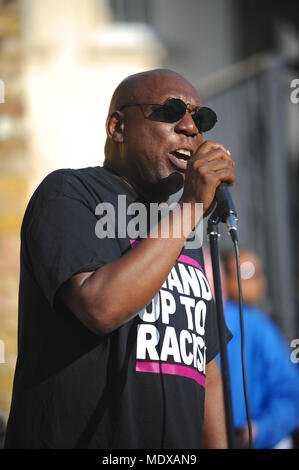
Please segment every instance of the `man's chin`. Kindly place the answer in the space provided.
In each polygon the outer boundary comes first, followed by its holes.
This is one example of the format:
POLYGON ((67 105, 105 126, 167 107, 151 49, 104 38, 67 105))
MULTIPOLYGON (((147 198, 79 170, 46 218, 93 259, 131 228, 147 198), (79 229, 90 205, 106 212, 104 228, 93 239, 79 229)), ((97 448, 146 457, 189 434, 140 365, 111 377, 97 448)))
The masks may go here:
POLYGON ((162 178, 153 186, 155 198, 157 201, 162 202, 167 201, 171 195, 179 191, 183 187, 184 183, 184 175, 177 171, 171 173, 166 177, 162 178))

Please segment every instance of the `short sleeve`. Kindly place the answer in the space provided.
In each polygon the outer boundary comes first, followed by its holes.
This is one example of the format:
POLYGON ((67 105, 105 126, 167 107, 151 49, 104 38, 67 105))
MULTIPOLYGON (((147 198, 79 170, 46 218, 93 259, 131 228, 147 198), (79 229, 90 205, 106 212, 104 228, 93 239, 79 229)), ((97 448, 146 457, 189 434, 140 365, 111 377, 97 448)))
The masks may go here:
POLYGON ((92 271, 120 257, 121 253, 117 238, 98 238, 95 229, 98 218, 93 211, 81 201, 62 195, 41 203, 36 210, 31 210, 32 214, 26 222, 23 228, 29 263, 33 271, 33 275, 53 309, 55 295, 60 286, 75 274, 81 272, 92 271))
MULTIPOLYGON (((210 362, 220 351, 218 329, 217 317, 216 306, 214 300, 210 303, 209 307, 206 322, 206 344, 207 348, 206 355, 206 363, 210 362)), ((233 336, 225 323, 225 340, 226 344, 231 340, 233 336)))

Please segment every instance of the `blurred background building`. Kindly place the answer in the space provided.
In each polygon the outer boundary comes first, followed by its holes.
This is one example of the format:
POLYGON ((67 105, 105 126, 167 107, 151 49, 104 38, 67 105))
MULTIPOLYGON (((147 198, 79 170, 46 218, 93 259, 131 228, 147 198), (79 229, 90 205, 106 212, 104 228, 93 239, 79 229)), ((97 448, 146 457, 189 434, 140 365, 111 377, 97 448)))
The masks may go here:
MULTIPOLYGON (((17 299, 19 275, 19 231, 25 207, 34 189, 44 176, 56 168, 98 165, 102 163, 105 137, 105 121, 111 95, 117 84, 128 74, 157 67, 173 68, 195 84, 204 103, 216 109, 220 123, 206 137, 211 140, 219 140, 229 148, 236 162, 237 182, 232 191, 239 215, 240 245, 258 252, 263 261, 269 287, 265 308, 281 327, 288 340, 299 337, 298 307, 299 257, 296 244, 299 230, 298 215, 299 103, 291 99, 291 82, 299 77, 299 18, 296 1, 286 0, 281 4, 266 0, 245 2, 234 0, 77 0, 0 0, 0 79, 4 85, 5 99, 0 101, 0 340, 4 346, 4 357, 0 367, 0 414, 5 420, 9 411, 13 375, 17 350, 17 299)), ((221 243, 224 249, 230 242, 224 228, 221 243)))

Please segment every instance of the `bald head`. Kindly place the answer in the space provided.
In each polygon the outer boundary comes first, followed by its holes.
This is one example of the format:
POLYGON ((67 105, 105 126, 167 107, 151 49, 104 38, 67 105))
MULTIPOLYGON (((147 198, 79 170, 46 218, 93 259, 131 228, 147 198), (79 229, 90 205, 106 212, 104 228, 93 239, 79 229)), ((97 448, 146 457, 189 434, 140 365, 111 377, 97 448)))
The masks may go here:
POLYGON ((115 90, 110 103, 109 113, 117 110, 122 106, 126 104, 139 103, 159 103, 159 101, 154 101, 159 99, 160 95, 166 92, 171 96, 173 91, 177 92, 179 87, 184 91, 189 88, 194 92, 197 93, 195 88, 184 78, 180 74, 168 69, 156 69, 134 74, 127 77, 119 84, 115 90))
MULTIPOLYGON (((266 291, 266 282, 262 270, 262 264, 257 254, 249 250, 240 250, 240 265, 242 284, 243 299, 245 303, 256 305, 260 304, 264 298, 266 291)), ((236 301, 238 300, 237 270, 234 251, 225 256, 224 262, 226 273, 226 284, 227 294, 230 299, 236 301)))

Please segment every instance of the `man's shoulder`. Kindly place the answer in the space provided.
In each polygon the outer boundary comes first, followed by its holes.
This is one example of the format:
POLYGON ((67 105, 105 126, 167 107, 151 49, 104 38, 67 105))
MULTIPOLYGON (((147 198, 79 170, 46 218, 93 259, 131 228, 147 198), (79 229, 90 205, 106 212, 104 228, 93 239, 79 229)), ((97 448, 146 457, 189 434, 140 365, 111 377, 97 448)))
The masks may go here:
POLYGON ((129 190, 129 186, 109 172, 105 167, 96 166, 94 167, 86 167, 77 169, 65 168, 54 170, 45 177, 36 188, 30 199, 26 209, 23 221, 27 221, 37 216, 42 211, 55 210, 55 202, 61 204, 62 200, 73 200, 85 207, 94 212, 97 205, 102 202, 108 202, 117 203, 117 196, 122 193, 126 194, 129 190))
POLYGON ((101 167, 87 167, 78 169, 64 168, 55 170, 48 174, 41 182, 37 188, 37 192, 42 193, 48 198, 60 196, 67 196, 71 197, 76 195, 78 189, 83 187, 87 190, 89 185, 95 184, 99 185, 101 181, 106 178, 101 167))
MULTIPOLYGON (((254 339, 258 341, 261 335, 265 337, 266 334, 273 334, 279 331, 279 329, 275 321, 271 318, 272 317, 258 306, 250 305, 244 303, 242 307, 243 316, 244 322, 244 327, 246 328, 247 334, 251 334, 254 339)), ((228 299, 225 303, 225 311, 226 317, 232 321, 239 327, 239 306, 237 302, 232 301, 228 299)))
POLYGON ((37 202, 44 203, 60 197, 68 197, 76 199, 80 199, 90 193, 100 190, 101 183, 105 185, 107 177, 102 167, 87 167, 76 169, 68 168, 63 168, 55 170, 50 173, 39 183, 31 197, 29 205, 35 204, 37 202))
POLYGON ((86 205, 92 204, 90 194, 92 186, 100 187, 101 173, 100 167, 90 167, 77 169, 65 168, 57 169, 46 175, 36 188, 30 198, 24 215, 22 226, 25 224, 40 213, 40 211, 47 210, 57 201, 61 200, 61 198, 71 198, 81 202, 86 205))

